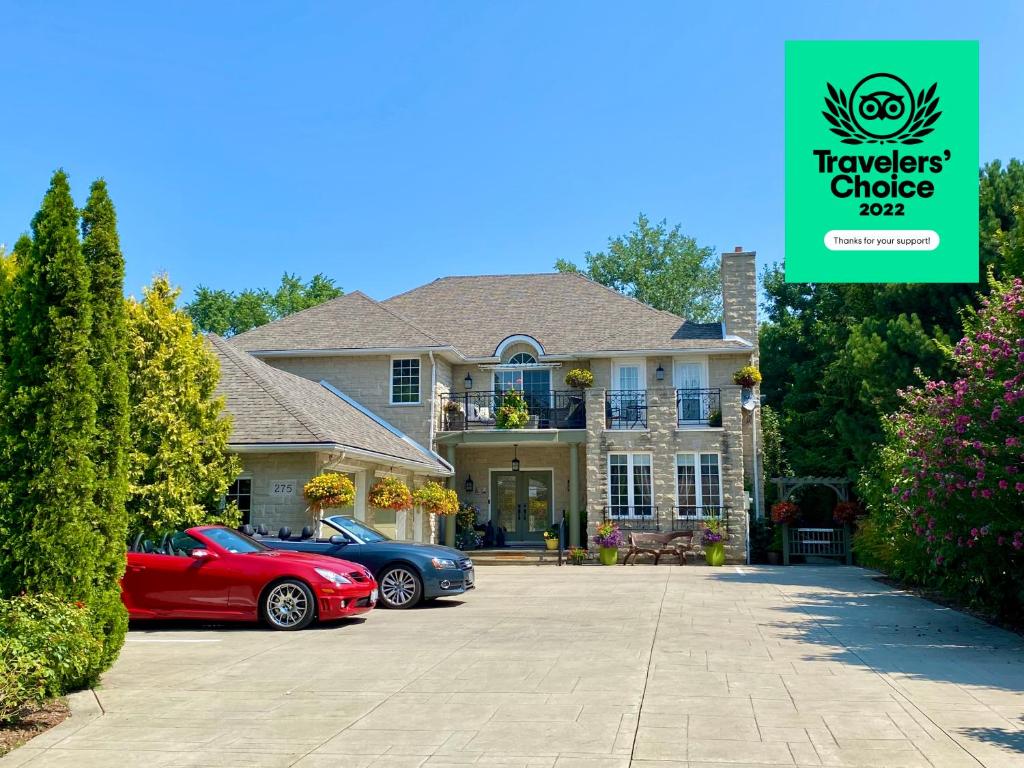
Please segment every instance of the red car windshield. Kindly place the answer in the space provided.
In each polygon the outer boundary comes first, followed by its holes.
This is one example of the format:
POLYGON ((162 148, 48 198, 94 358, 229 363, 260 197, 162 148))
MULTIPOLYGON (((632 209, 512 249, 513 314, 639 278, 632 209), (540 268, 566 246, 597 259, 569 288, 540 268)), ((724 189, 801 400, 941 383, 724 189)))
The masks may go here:
POLYGON ((202 535, 229 552, 242 554, 269 551, 268 547, 239 532, 223 528, 212 528, 201 531, 202 535))

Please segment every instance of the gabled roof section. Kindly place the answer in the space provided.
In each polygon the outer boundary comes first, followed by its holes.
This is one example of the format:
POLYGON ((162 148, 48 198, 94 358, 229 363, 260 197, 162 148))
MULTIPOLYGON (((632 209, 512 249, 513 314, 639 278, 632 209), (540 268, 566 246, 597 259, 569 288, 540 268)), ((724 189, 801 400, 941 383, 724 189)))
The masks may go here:
POLYGON ((220 360, 221 375, 217 393, 226 399, 226 409, 234 417, 230 445, 236 449, 247 447, 308 445, 310 450, 325 448, 350 449, 359 457, 378 461, 382 464, 395 463, 437 475, 450 475, 450 471, 437 455, 425 449, 361 407, 320 384, 269 366, 213 333, 206 337, 220 360))
POLYGON ((544 273, 538 274, 444 277, 380 303, 453 346, 469 358, 493 356, 499 343, 511 334, 529 335, 542 344, 547 355, 562 355, 652 350, 750 349, 745 339, 723 338, 721 323, 697 324, 625 296, 577 273, 544 273))
POLYGON ((395 349, 435 348, 445 346, 430 334, 398 315, 392 310, 359 291, 354 291, 316 306, 285 317, 233 337, 231 342, 235 347, 248 351, 395 349))

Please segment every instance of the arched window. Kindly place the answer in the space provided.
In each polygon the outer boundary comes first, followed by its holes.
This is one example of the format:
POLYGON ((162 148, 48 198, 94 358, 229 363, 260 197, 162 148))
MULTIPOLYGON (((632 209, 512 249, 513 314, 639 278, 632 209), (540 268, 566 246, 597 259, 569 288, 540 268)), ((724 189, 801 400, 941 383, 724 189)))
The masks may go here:
POLYGON ((537 362, 535 357, 528 353, 524 352, 520 352, 512 356, 508 361, 507 365, 519 365, 534 364, 537 362))

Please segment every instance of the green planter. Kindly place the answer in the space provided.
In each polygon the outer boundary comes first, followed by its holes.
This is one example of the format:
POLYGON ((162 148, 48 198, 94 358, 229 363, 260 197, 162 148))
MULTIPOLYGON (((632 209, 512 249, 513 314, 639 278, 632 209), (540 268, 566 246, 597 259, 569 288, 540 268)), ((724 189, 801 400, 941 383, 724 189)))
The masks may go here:
POLYGON ((704 551, 707 564, 711 566, 722 566, 725 562, 724 542, 716 542, 706 546, 704 551))
POLYGON ((618 547, 600 547, 599 555, 600 563, 603 565, 611 566, 616 564, 618 559, 618 547))

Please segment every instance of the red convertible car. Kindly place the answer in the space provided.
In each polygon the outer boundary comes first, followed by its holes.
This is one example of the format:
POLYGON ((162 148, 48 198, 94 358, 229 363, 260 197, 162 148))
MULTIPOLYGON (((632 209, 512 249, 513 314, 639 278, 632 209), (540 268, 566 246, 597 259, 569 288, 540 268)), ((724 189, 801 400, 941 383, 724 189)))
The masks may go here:
POLYGON ((378 594, 377 584, 371 573, 361 565, 334 558, 271 549, 243 534, 222 526, 202 526, 164 536, 159 543, 138 538, 127 554, 127 567, 122 583, 122 598, 131 619, 210 619, 220 621, 264 621, 275 630, 300 630, 317 618, 322 621, 365 613, 375 606, 378 594))

